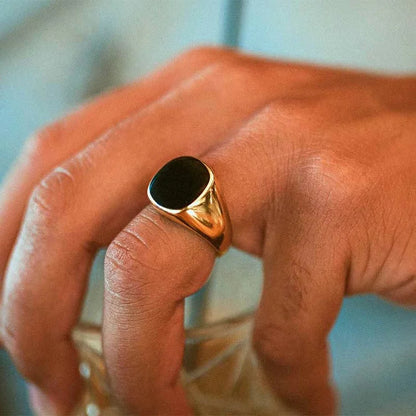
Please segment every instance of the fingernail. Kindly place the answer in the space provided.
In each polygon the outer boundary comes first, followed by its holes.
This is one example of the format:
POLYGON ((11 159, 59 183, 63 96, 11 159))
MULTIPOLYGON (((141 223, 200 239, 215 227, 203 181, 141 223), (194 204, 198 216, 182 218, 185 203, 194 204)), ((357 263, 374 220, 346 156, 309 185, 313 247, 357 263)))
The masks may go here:
POLYGON ((44 392, 34 385, 28 385, 30 400, 32 408, 35 414, 39 416, 58 416, 59 412, 58 412, 56 407, 53 403, 44 392))

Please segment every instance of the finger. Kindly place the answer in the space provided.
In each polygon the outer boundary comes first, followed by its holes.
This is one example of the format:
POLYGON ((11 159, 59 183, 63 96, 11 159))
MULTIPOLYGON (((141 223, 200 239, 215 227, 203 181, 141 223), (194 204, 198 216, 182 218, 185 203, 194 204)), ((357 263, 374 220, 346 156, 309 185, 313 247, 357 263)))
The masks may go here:
MULTIPOLYGON (((105 302, 103 331, 106 362, 113 390, 128 411, 143 414, 188 414, 189 410, 179 380, 179 372, 182 363, 184 344, 183 317, 183 299, 198 290, 205 282, 211 269, 213 260, 213 250, 203 239, 185 228, 160 216, 151 208, 147 208, 122 231, 111 244, 107 252, 105 272, 105 302)), ((266 207, 271 187, 269 169, 265 169, 266 163, 261 142, 247 142, 248 138, 259 132, 258 125, 263 123, 267 110, 256 118, 226 143, 202 155, 202 159, 213 169, 229 209, 234 232, 234 244, 256 254, 262 254, 262 215, 267 216, 266 207)))
POLYGON ((176 85, 211 64, 230 57, 234 54, 230 51, 211 48, 198 48, 185 53, 161 70, 140 81, 108 93, 61 120, 45 128, 28 141, 21 157, 5 181, 0 193, 0 228, 2 232, 2 237, 0 241, 0 278, 3 274, 12 248, 14 244, 29 197, 35 186, 42 178, 56 166, 76 153, 90 142, 127 117, 145 107, 165 94, 176 85))
POLYGON ((303 413, 332 414, 335 410, 335 395, 330 382, 330 365, 327 343, 327 337, 339 311, 345 291, 345 283, 347 272, 348 245, 342 236, 340 222, 337 213, 342 212, 343 192, 334 186, 329 189, 323 185, 318 171, 315 177, 293 168, 293 147, 290 132, 278 119, 286 116, 278 100, 265 108, 256 116, 231 140, 221 147, 203 157, 221 179, 221 187, 228 205, 233 226, 233 245, 263 257, 265 276, 263 293, 256 319, 253 341, 272 386, 276 392, 286 403, 303 413), (277 124, 281 126, 273 141, 270 135, 277 124))
POLYGON ((235 68, 225 73, 219 65, 188 81, 173 93, 154 104, 145 111, 121 124, 47 177, 34 193, 8 269, 4 291, 3 331, 6 345, 23 374, 43 389, 55 401, 66 409, 73 403, 80 387, 77 369, 77 355, 69 340, 71 330, 77 321, 88 272, 96 247, 107 245, 146 204, 145 189, 151 175, 167 160, 181 154, 200 154, 220 140, 270 97, 272 90, 266 83, 253 82, 252 73, 236 74, 235 68), (241 81, 245 81, 246 89, 241 91, 241 81))
POLYGON ((330 359, 327 337, 339 312, 344 294, 347 271, 346 258, 347 247, 336 221, 336 204, 331 204, 331 197, 318 185, 312 184, 304 194, 299 188, 299 177, 295 186, 289 184, 273 221, 269 223, 264 251, 264 265, 265 277, 262 297, 257 314, 253 338, 253 343, 263 365, 264 370, 275 392, 290 406, 304 414, 335 414, 336 402, 335 394, 330 382, 330 359))
POLYGON ((202 287, 209 275, 215 259, 215 252, 205 241, 184 228, 160 216, 153 208, 149 207, 140 213, 119 235, 110 246, 107 252, 105 267, 105 300, 103 330, 104 353, 113 391, 129 412, 147 415, 182 415, 191 414, 179 381, 184 345, 184 298, 195 292, 202 287))

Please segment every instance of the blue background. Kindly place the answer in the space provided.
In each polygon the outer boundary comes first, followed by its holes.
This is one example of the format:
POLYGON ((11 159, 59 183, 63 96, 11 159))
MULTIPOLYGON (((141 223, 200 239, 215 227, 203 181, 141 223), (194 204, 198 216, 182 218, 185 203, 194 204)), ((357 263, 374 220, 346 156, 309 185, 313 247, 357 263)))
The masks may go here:
MULTIPOLYGON (((416 1, 358 0, 227 1, 163 0, 100 1, 0 0, 0 178, 7 172, 26 138, 42 125, 61 116, 78 104, 102 91, 144 75, 186 48, 201 43, 236 45, 250 51, 288 59, 304 60, 386 72, 416 73, 416 1)), ((416 313, 392 305, 370 296, 347 298, 331 337, 335 381, 338 385, 342 400, 342 413, 346 415, 416 415, 416 313)), ((0 352, 0 414, 30 414, 25 396, 24 383, 16 373, 5 352, 0 352)))

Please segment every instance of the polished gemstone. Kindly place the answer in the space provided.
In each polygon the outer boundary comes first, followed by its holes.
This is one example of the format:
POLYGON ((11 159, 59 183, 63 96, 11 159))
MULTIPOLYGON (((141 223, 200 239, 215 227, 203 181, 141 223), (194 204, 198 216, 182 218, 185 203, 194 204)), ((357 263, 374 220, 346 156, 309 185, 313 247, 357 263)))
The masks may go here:
POLYGON ((186 207, 198 198, 209 183, 210 175, 208 170, 204 164, 194 157, 184 156, 172 160, 162 167, 153 178, 149 186, 149 192, 155 202, 164 208, 173 209, 181 209, 186 207))

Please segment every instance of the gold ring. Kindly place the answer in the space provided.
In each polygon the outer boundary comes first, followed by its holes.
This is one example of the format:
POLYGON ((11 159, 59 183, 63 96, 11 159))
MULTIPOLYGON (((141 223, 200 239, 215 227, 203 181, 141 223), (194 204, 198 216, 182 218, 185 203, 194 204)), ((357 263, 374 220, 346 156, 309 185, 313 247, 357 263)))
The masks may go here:
POLYGON ((194 231, 207 240, 216 250, 218 255, 225 254, 231 243, 231 224, 225 202, 220 195, 213 171, 204 163, 198 159, 188 156, 184 156, 173 159, 163 166, 154 176, 148 186, 147 194, 153 206, 162 214, 174 221, 181 224, 194 231))

